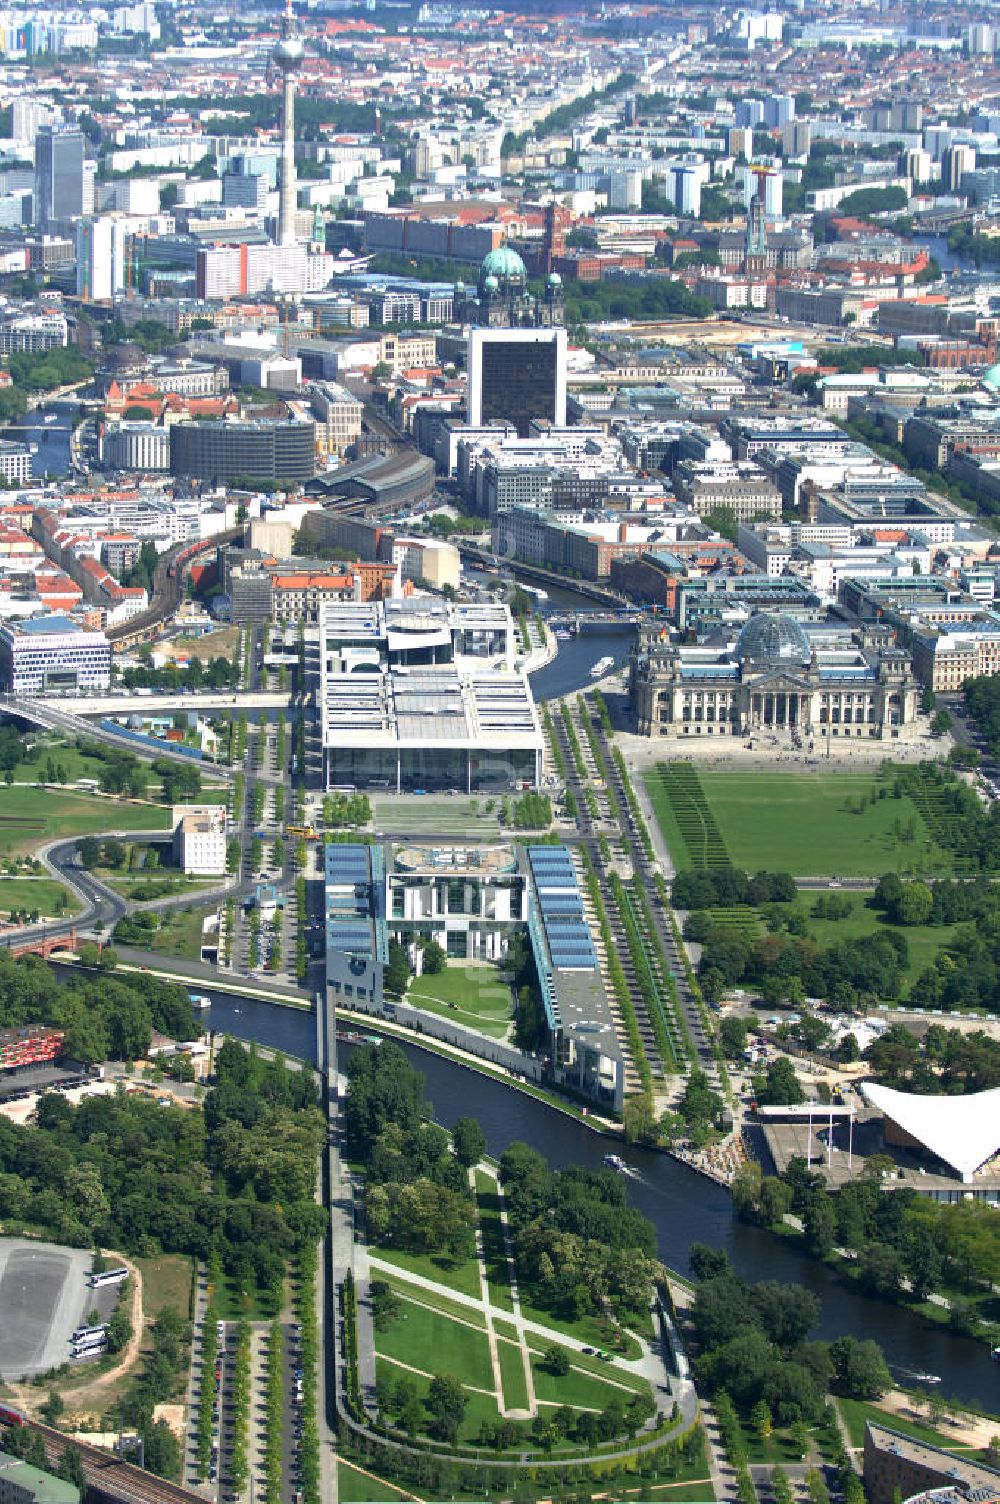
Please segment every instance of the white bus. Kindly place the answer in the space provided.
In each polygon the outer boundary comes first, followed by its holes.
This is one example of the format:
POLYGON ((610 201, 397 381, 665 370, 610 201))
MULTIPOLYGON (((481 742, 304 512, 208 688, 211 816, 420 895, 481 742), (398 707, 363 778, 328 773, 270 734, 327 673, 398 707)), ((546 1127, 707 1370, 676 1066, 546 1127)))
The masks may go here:
POLYGON ((125 1266, 91 1274, 88 1279, 88 1283, 91 1288, 99 1288, 106 1285, 118 1284, 129 1278, 129 1271, 125 1266))
POLYGON ((107 1326, 102 1324, 95 1326, 83 1326, 76 1328, 72 1334, 71 1340, 73 1344, 79 1344, 89 1339, 100 1339, 106 1335, 107 1326))

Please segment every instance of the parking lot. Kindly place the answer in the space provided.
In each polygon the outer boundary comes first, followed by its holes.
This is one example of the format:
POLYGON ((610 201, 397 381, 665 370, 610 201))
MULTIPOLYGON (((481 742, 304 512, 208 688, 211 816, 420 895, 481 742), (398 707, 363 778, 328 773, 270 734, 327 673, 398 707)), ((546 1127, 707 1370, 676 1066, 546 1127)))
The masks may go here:
POLYGON ((115 1288, 93 1292, 86 1283, 92 1260, 92 1252, 28 1240, 0 1239, 0 1377, 17 1379, 57 1366, 70 1358, 69 1336, 93 1308, 113 1310, 119 1291, 115 1288))

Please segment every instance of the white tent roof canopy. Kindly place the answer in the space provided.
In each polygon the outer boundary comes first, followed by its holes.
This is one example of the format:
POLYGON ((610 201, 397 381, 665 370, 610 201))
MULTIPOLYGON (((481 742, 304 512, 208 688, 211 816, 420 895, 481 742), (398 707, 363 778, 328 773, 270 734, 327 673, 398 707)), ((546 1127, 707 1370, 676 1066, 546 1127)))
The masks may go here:
POLYGON ((911 1094, 865 1082, 861 1089, 867 1101, 958 1173, 966 1184, 971 1182, 976 1171, 1000 1150, 1000 1088, 958 1097, 911 1094))

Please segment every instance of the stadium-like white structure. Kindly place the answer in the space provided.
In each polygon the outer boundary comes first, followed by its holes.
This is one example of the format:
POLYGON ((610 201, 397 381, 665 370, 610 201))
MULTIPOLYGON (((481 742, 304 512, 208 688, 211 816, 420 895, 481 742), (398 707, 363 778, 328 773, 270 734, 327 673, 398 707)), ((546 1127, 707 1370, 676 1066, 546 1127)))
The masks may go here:
POLYGON ((1000 1154, 1000 1088, 963 1096, 937 1096, 906 1093, 876 1084, 864 1083, 860 1089, 868 1103, 884 1116, 886 1144, 925 1150, 958 1174, 964 1184, 972 1184, 975 1176, 1000 1154))

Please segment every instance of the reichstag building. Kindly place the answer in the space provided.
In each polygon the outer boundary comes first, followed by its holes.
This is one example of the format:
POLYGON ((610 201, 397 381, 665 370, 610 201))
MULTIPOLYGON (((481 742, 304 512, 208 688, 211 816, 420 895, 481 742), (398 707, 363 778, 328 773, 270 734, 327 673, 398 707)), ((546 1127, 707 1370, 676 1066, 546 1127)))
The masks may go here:
POLYGON ((804 625, 784 613, 757 613, 736 634, 722 627, 699 645, 676 645, 655 625, 643 625, 630 662, 630 700, 638 734, 654 737, 715 736, 782 732, 794 739, 840 737, 905 740, 916 734, 920 692, 908 654, 895 646, 886 628, 854 629, 842 624, 804 625))

